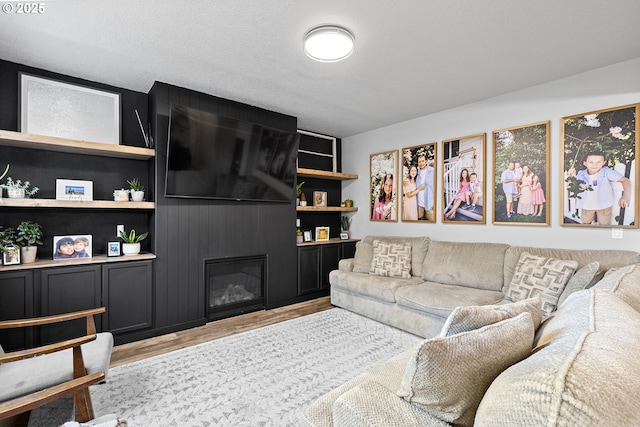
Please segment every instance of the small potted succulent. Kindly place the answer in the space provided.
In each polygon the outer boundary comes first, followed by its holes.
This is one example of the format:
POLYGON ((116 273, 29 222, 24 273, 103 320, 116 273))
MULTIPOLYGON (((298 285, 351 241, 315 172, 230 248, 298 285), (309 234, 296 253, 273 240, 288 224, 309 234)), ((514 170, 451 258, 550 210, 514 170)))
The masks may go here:
POLYGON ((7 189, 8 197, 11 198, 24 198, 31 197, 39 191, 39 188, 35 186, 29 189, 30 185, 30 181, 14 180, 8 176, 5 184, 0 184, 0 188, 7 189))
POLYGON ((29 221, 22 221, 16 229, 17 233, 16 243, 20 244, 21 250, 21 257, 22 263, 31 263, 35 262, 37 251, 37 245, 42 245, 43 232, 40 224, 29 221))
POLYGON ((148 232, 138 235, 136 235, 135 229, 131 229, 131 230, 128 234, 125 230, 120 231, 119 237, 124 241, 122 251, 124 255, 135 255, 140 253, 140 242, 148 236, 148 232))
POLYGON ((134 178, 127 181, 130 187, 131 199, 136 202, 144 201, 144 186, 142 186, 138 178, 134 178))
POLYGON ((351 219, 348 217, 343 215, 343 216, 340 217, 340 220, 341 228, 343 232, 348 234, 349 232, 350 227, 351 223, 351 219))
POLYGON ((296 185, 296 205, 300 205, 300 197, 302 193, 302 187, 305 183, 306 182, 301 182, 296 185))

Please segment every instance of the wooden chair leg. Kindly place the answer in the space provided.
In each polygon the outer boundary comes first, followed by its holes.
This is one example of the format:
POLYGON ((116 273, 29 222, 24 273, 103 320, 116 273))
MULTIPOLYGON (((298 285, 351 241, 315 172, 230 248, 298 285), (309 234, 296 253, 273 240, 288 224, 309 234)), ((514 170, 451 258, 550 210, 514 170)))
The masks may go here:
POLYGON ((29 422, 31 411, 27 411, 9 418, 0 420, 0 427, 27 427, 29 422))
POLYGON ((89 387, 76 391, 74 395, 75 421, 80 422, 87 422, 95 418, 93 410, 92 401, 89 392, 89 387))

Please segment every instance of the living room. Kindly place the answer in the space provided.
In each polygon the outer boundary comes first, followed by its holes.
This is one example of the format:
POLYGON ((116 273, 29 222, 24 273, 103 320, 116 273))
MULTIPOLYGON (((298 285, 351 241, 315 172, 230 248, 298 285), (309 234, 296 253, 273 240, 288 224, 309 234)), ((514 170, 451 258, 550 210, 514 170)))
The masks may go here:
MULTIPOLYGON (((636 223, 613 227, 585 227, 564 225, 564 169, 561 163, 563 118, 638 104, 640 97, 640 53, 630 40, 637 40, 637 26, 602 16, 580 3, 544 6, 495 4, 482 16, 478 5, 446 9, 443 5, 413 3, 422 20, 437 28, 455 46, 471 45, 472 31, 454 42, 451 28, 488 33, 490 43, 510 38, 513 44, 488 51, 468 46, 446 60, 439 56, 447 45, 404 50, 402 54, 431 57, 415 67, 423 73, 450 60, 457 73, 443 84, 403 71, 412 68, 409 56, 394 56, 381 41, 380 52, 390 55, 382 76, 368 77, 351 66, 377 68, 376 61, 360 64, 375 55, 371 24, 380 24, 387 6, 374 6, 371 15, 359 15, 368 4, 299 6, 273 4, 265 19, 243 10, 253 5, 201 5, 219 20, 231 21, 209 37, 225 47, 219 52, 205 42, 200 50, 176 39, 178 30, 170 31, 171 41, 147 34, 167 26, 167 16, 147 16, 132 6, 95 5, 95 11, 79 10, 70 21, 78 24, 77 32, 64 22, 70 7, 86 8, 78 3, 44 2, 47 11, 38 17, 4 13, 1 35, 8 48, 1 55, 2 130, 18 131, 18 71, 119 92, 123 94, 122 144, 144 147, 144 139, 134 112, 139 111, 144 129, 155 137, 157 152, 152 160, 121 162, 105 158, 80 164, 85 156, 31 151, 13 147, 0 147, 1 167, 11 162, 11 172, 44 188, 43 198, 55 198, 55 178, 94 180, 99 198, 110 199, 110 193, 136 174, 143 180, 155 209, 123 212, 87 210, 78 230, 77 214, 63 209, 45 209, 34 215, 29 209, 3 209, 0 225, 15 225, 25 216, 45 223, 44 257, 53 257, 53 235, 90 234, 100 243, 94 253, 105 254, 104 243, 114 240, 116 224, 151 232, 142 249, 154 256, 144 266, 145 285, 130 291, 145 298, 115 341, 120 344, 196 327, 207 323, 202 260, 268 254, 269 262, 265 309, 270 310, 329 294, 328 286, 305 296, 298 291, 298 253, 294 239, 296 212, 295 203, 279 204, 169 200, 164 194, 169 103, 188 104, 291 130, 302 129, 338 138, 339 171, 359 176, 338 184, 339 201, 353 199, 358 210, 348 214, 351 221, 350 236, 356 240, 371 236, 426 236, 438 241, 501 243, 520 246, 573 249, 640 250, 636 223), (496 221, 496 204, 485 203, 482 223, 473 225, 444 220, 443 142, 483 133, 486 138, 483 166, 485 199, 490 202, 500 188, 494 148, 494 131, 548 121, 548 146, 546 222, 526 225, 496 221), (435 221, 371 221, 371 155, 429 144, 437 146, 435 221), (356 51, 343 63, 316 64, 304 55, 301 45, 303 33, 314 25, 337 20, 355 32, 356 51), (282 48, 266 42, 250 52, 227 47, 236 38, 257 39, 264 27, 278 27, 270 19, 287 15, 300 18, 282 48), (139 62, 127 57, 121 69, 110 68, 127 50, 118 46, 136 38, 139 62), (604 21, 594 32, 596 48, 574 48, 590 36, 578 22, 604 21), (49 171, 29 174, 29 164, 41 164, 61 162, 49 171), (512 18, 505 35, 498 30, 497 17, 512 18), (533 59, 525 65, 522 52, 512 59, 519 42, 533 59), (90 20, 82 22, 81 16, 105 19, 92 34, 90 20), (234 70, 248 60, 252 73, 234 70), (280 50, 297 59, 273 59, 280 50), (453 24, 433 22, 438 12, 453 24), (541 35, 545 31, 559 36, 552 43, 541 35), (523 29, 526 24, 540 31, 529 36, 523 29), (78 163, 77 174, 61 174, 78 163), (492 71, 501 76, 489 88, 492 71), (100 58, 82 50, 96 40, 90 47, 100 58), (264 68, 271 74, 268 79, 259 75, 264 68), (104 29, 110 25, 119 29, 110 34, 104 29), (42 51, 31 53, 31 46, 42 46, 42 51), (288 72, 305 76, 298 82, 288 72), (377 93, 380 80, 389 83, 377 93), (358 87, 359 79, 373 86, 358 87), (535 62, 540 68, 525 69, 535 62), (540 37, 539 48, 531 48, 540 37), (398 81, 413 77, 412 83, 398 81)), ((0 319, 41 314, 48 294, 37 289, 13 307, 4 307, 0 319)), ((620 5, 620 21, 637 15, 637 6, 631 2, 620 5)), ((82 295, 83 301, 100 302, 105 289, 82 295)), ((338 239, 340 227, 334 215, 329 218, 332 239, 338 239)), ((426 40, 440 40, 430 32, 410 42, 422 46, 426 40)), ((95 283, 107 283, 104 268, 91 276, 95 283)), ((403 11, 404 29, 420 26, 403 11)), ((121 325, 115 314, 101 326, 121 325)), ((196 17, 182 11, 177 14, 189 22, 196 17)), ((44 283, 44 276, 33 277, 31 286, 44 283)), ((193 26, 203 31, 210 23, 204 20, 193 26)), ((638 215, 638 200, 632 199, 634 213, 638 215)), ((402 184, 397 180, 396 194, 402 193, 402 184)), ((4 298, 18 293, 5 290, 4 298)))

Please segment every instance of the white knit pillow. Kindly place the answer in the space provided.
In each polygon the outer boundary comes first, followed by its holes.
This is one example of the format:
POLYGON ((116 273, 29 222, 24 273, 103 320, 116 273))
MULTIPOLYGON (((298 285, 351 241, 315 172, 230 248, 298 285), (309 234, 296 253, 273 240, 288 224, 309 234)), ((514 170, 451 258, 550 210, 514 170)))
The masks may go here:
POLYGON ((373 257, 370 269, 368 273, 372 275, 407 278, 411 278, 411 243, 402 244, 386 243, 378 240, 374 240, 373 245, 373 257))
POLYGON ((438 337, 425 340, 410 358, 399 390, 397 394, 437 418, 449 423, 465 426, 472 426, 477 409, 486 391, 496 377, 507 368, 528 356, 531 352, 534 336, 534 326, 530 313, 523 313, 515 317, 474 330, 446 337, 438 337))

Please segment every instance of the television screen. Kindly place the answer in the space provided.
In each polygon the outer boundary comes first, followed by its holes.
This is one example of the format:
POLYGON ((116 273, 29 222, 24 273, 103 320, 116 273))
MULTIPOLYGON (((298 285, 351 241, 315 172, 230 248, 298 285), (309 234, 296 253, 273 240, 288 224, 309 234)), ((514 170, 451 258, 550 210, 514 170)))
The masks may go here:
POLYGON ((169 136, 167 150, 167 162, 165 196, 172 197, 206 198, 236 200, 290 202, 295 198, 294 186, 296 173, 296 162, 299 140, 298 133, 258 125, 179 105, 172 105, 170 111, 169 136))

